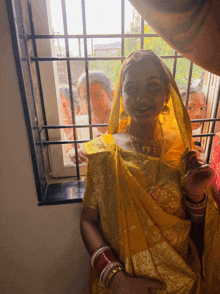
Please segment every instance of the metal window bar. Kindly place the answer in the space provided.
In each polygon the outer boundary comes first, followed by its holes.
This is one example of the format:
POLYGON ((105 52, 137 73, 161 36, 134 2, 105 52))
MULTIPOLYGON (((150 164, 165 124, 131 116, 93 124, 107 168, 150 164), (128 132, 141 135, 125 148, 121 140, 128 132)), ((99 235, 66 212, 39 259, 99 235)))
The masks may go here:
POLYGON ((177 55, 178 55, 177 51, 175 51, 175 55, 176 57, 174 59, 173 70, 173 74, 175 80, 176 71, 177 63, 177 57, 178 59, 177 55))
MULTIPOLYGON (((213 140, 213 135, 210 139, 209 145, 208 146, 208 150, 207 154, 208 154, 207 158, 207 162, 209 163, 211 152, 213 140)), ((219 84, 218 93, 218 99, 215 110, 214 117, 217 117, 217 113, 220 106, 220 97, 219 99, 220 91, 220 86, 219 84)), ((211 132, 213 133, 215 129, 216 120, 213 120, 213 122, 211 128, 211 132)))
MULTIPOLYGON (((120 60, 122 61, 126 58, 121 56, 122 57, 31 57, 31 60, 34 61, 68 61, 75 60, 90 61, 95 60, 93 61, 100 60, 120 60)), ((181 58, 185 58, 181 55, 176 55, 178 56, 172 55, 162 55, 164 56, 160 56, 160 58, 165 59, 170 59, 181 58)))
MULTIPOLYGON (((68 37, 69 38, 74 38, 78 39, 85 38, 89 39, 90 38, 120 38, 124 37, 125 38, 129 38, 152 37, 156 37, 160 38, 160 36, 154 33, 150 34, 140 33, 141 34, 123 33, 120 34, 89 34, 73 35, 69 34, 68 37)), ((60 35, 62 34, 56 35, 58 34, 49 34, 47 35, 33 35, 35 36, 30 35, 29 34, 28 39, 60 39, 58 38, 64 39, 65 37, 65 35, 60 35)), ((122 9, 123 9, 124 6, 122 6, 122 9)), ((123 15, 123 11, 122 11, 122 15, 123 15)), ((125 17, 121 18, 123 19, 125 17)), ((123 32, 123 30, 121 31, 123 32)))
MULTIPOLYGON (((62 8, 63 23, 64 29, 65 38, 65 42, 66 56, 70 58, 69 49, 68 30, 67 24, 66 5, 65 0, 61 0, 62 8)), ((75 114, 73 97, 72 88, 72 81, 70 64, 70 60, 66 60, 67 64, 68 78, 69 88, 71 107, 72 118, 73 126, 75 123, 75 114)), ((78 182, 80 179, 79 164, 78 159, 78 155, 77 142, 74 142, 75 152, 76 163, 77 177, 78 182)), ((75 140, 76 138, 76 130, 77 129, 73 128, 73 134, 75 140)))
MULTIPOLYGON (((37 59, 35 61, 35 62, 37 77, 38 81, 38 85, 40 97, 41 105, 42 109, 42 113, 44 124, 47 124, 46 113, 44 101, 42 86, 41 78, 40 73, 40 69, 39 64, 37 59)), ((30 24, 31 34, 32 37, 35 36, 34 24, 33 21, 32 8, 30 2, 28 2, 28 11, 30 24)), ((35 38, 32 38, 32 43, 33 47, 34 57, 36 58, 38 58, 37 47, 35 38)), ((47 130, 44 131, 46 132, 45 135, 47 140, 49 140, 49 138, 47 130)))
POLYGON ((123 62, 124 58, 124 37, 125 39, 124 28, 125 17, 124 13, 125 9, 125 4, 124 0, 121 0, 121 55, 123 59, 121 59, 121 63, 123 62))
POLYGON ((191 61, 190 64, 188 76, 187 88, 186 95, 186 101, 185 105, 186 109, 188 107, 189 97, 190 90, 191 84, 191 80, 193 68, 193 64, 191 61))
MULTIPOLYGON (((212 73, 209 77, 208 82, 208 87, 207 94, 207 98, 209 96, 210 86, 211 82, 210 84, 212 73)), ((203 133, 204 127, 205 126, 204 123, 202 124, 201 133, 203 133)), ((201 140, 200 141, 201 143, 201 140)))
MULTIPOLYGON (((88 110, 89 122, 90 126, 92 124, 91 113, 90 95, 89 80, 89 72, 88 61, 87 42, 87 38, 86 33, 87 35, 86 22, 85 4, 85 1, 83 0, 81 0, 82 14, 83 27, 84 41, 84 46, 85 64, 86 77, 87 95, 87 100, 88 110)), ((94 139, 93 138, 92 128, 91 127, 89 128, 90 134, 90 139, 94 139)))
POLYGON ((143 49, 144 45, 144 36, 143 38, 144 32, 144 20, 142 16, 141 18, 141 43, 140 48, 143 49))

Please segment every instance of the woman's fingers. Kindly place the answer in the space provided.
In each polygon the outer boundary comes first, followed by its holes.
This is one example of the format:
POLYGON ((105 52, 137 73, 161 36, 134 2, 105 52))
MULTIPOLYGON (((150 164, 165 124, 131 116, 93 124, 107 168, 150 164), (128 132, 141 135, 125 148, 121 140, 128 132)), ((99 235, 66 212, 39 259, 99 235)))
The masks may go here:
POLYGON ((186 173, 189 170, 191 165, 194 160, 195 157, 196 159, 196 151, 192 150, 194 151, 189 151, 184 157, 182 163, 183 161, 183 166, 186 173))
POLYGON ((78 155, 78 156, 80 159, 81 160, 84 162, 88 162, 87 154, 86 153, 84 149, 83 148, 79 150, 78 155))
POLYGON ((165 283, 155 279, 149 279, 148 277, 147 281, 148 283, 148 287, 151 289, 158 289, 165 290, 167 287, 165 283))
POLYGON ((193 195, 202 195, 204 192, 204 190, 214 175, 214 172, 209 165, 204 165, 196 169, 190 171, 185 175, 186 181, 185 187, 188 192, 193 195))
MULTIPOLYGON (((84 149, 83 148, 79 148, 81 149, 78 149, 77 156, 78 154, 78 163, 80 164, 84 162, 88 162, 87 154, 86 153, 84 149)), ((75 165, 76 163, 76 158, 75 153, 74 151, 74 155, 69 154, 69 156, 74 163, 75 165)))
POLYGON ((82 161, 83 162, 88 162, 88 158, 85 156, 81 154, 78 156, 78 159, 82 161))
POLYGON ((185 163, 189 162, 192 157, 196 156, 196 151, 194 150, 190 151, 189 151, 185 156, 183 160, 184 164, 185 163))
POLYGON ((201 166, 203 163, 200 162, 196 156, 197 155, 193 153, 190 157, 188 157, 185 164, 186 164, 186 171, 185 171, 186 173, 191 170, 194 169, 195 169, 201 166))
POLYGON ((199 166, 199 167, 195 169, 191 169, 188 173, 185 174, 186 178, 194 174, 199 174, 204 173, 202 174, 207 175, 214 176, 214 172, 210 166, 211 165, 205 164, 201 166, 199 166))
MULTIPOLYGON (((75 155, 71 157, 70 157, 74 164, 76 164, 76 159, 75 155)), ((78 164, 81 164, 83 162, 79 156, 78 157, 78 164)))

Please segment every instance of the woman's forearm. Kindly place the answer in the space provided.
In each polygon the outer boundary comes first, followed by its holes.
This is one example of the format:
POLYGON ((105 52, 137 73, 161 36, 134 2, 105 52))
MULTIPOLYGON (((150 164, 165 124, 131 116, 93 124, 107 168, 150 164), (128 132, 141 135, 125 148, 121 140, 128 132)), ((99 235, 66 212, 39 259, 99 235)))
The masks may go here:
POLYGON ((95 251, 101 247, 106 246, 107 244, 104 239, 97 225, 89 221, 81 220, 80 224, 81 234, 86 248, 91 256, 95 251))

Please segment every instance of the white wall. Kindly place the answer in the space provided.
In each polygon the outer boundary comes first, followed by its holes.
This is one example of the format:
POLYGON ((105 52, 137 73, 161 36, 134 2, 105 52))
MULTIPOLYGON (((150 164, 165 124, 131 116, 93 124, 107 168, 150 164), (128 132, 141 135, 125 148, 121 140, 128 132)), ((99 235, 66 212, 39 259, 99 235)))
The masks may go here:
POLYGON ((9 27, 6 10, 5 0, 0 2, 0 35, 1 39, 0 60, 1 77, 0 82, 0 116, 1 120, 0 131, 0 159, 1 163, 0 176, 1 201, 0 214, 3 219, 3 227, 0 234, 2 258, 1 267, 1 293, 8 294, 59 294, 69 293, 73 294, 86 293, 87 280, 89 268, 89 257, 82 242, 79 230, 79 219, 81 204, 69 204, 37 207, 37 198, 28 142, 21 101, 11 43, 9 27))

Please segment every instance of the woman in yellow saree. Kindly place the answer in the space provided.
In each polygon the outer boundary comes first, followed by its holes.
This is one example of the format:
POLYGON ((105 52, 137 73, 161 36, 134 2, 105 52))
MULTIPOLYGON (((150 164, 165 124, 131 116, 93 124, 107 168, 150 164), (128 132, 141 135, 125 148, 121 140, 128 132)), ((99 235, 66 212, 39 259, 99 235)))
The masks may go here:
POLYGON ((89 160, 88 164, 87 181, 81 218, 81 232, 86 247, 91 257, 90 293, 140 293, 199 294, 220 293, 220 241, 219 210, 208 188, 208 183, 214 174, 208 165, 202 165, 197 159, 193 147, 190 121, 173 77, 169 70, 159 57, 150 50, 139 50, 130 54, 123 62, 116 87, 109 123, 109 133, 83 145, 89 160), (98 224, 100 219, 101 228, 98 224))

